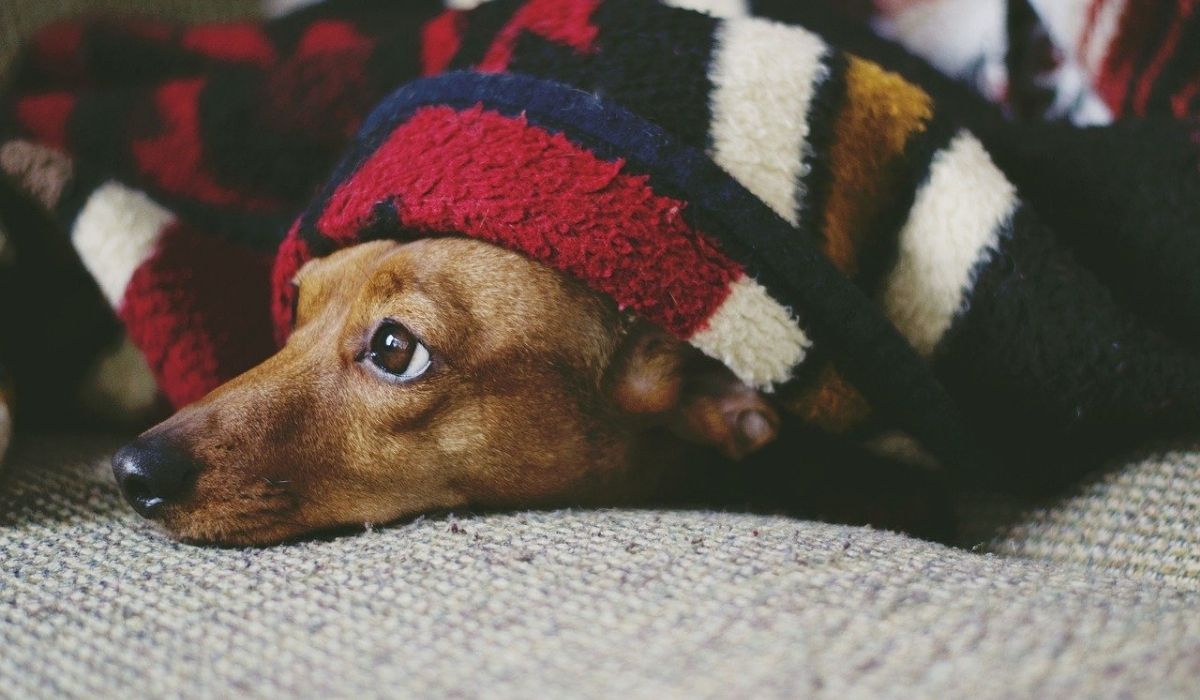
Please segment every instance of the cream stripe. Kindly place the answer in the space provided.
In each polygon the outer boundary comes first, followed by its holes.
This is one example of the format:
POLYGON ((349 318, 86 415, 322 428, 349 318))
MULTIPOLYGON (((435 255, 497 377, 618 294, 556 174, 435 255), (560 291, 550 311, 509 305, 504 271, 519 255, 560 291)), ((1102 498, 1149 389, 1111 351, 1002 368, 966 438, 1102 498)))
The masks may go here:
POLYGON ((107 349, 92 365, 80 386, 79 397, 82 406, 96 415, 115 421, 134 421, 149 414, 155 407, 160 396, 157 382, 143 354, 126 334, 117 346, 107 349))
POLYGON ((1074 55, 1085 29, 1088 13, 1092 0, 1030 0, 1030 4, 1036 11, 1057 46, 1062 47, 1074 55))
POLYGON ((137 268, 151 256, 163 230, 175 221, 174 216, 144 194, 111 181, 98 188, 89 198, 77 218, 73 228, 72 239, 84 265, 96 280, 105 296, 115 309, 120 305, 126 287, 137 268))
POLYGON ((749 277, 744 277, 733 284, 730 295, 710 319, 706 327, 692 336, 688 341, 707 355, 724 363, 743 381, 753 387, 767 390, 790 379, 793 371, 804 359, 811 342, 788 310, 773 299, 762 286, 749 277))
POLYGON ((810 158, 808 117, 817 85, 830 73, 821 58, 829 51, 823 40, 806 30, 752 18, 728 20, 719 28, 711 78, 714 86, 712 98, 712 157, 717 163, 792 225, 798 224, 798 209, 804 195, 802 183, 810 158))
POLYGON ((1102 72, 1105 60, 1109 55, 1111 45, 1118 33, 1128 0, 1105 0, 1099 12, 1087 46, 1081 47, 1084 65, 1092 74, 1097 76, 1102 72))
POLYGON ((281 16, 315 4, 322 0, 263 0, 262 5, 262 10, 264 15, 272 18, 281 16))
POLYGON ((749 6, 749 0, 665 0, 665 4, 679 8, 692 10, 705 13, 718 18, 729 18, 746 17, 751 15, 751 10, 749 6))
POLYGON ((15 181, 18 186, 37 199, 40 204, 48 209, 54 209, 58 204, 64 190, 73 176, 74 167, 71 158, 58 151, 29 141, 15 140, 0 145, 0 169, 15 181))
MULTIPOLYGON (((682 9, 692 10, 705 13, 720 18, 744 17, 751 14, 749 0, 664 0, 664 4, 682 9)), ((444 0, 444 4, 448 9, 467 10, 473 9, 491 0, 444 0)), ((304 2, 310 4, 317 0, 267 0, 268 4, 291 3, 304 2)))
POLYGON ((981 58, 1002 62, 1007 48, 1005 0, 924 0, 904 6, 890 17, 885 16, 875 21, 877 31, 891 38, 895 38, 908 49, 951 76, 965 79, 978 68, 981 58))
POLYGON ((993 163, 981 143, 965 130, 959 134, 948 147, 934 157, 929 180, 919 192, 909 218, 900 234, 898 261, 887 282, 884 294, 885 309, 890 319, 922 356, 929 357, 956 315, 963 307, 974 280, 974 269, 995 252, 1001 230, 1018 205, 1015 189, 993 163))

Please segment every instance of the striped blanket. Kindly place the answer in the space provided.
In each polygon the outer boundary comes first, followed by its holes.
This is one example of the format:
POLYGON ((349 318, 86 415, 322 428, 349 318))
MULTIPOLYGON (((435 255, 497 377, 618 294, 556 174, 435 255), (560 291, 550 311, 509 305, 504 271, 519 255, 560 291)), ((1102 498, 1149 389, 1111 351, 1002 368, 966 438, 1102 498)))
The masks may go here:
POLYGON ((945 72, 973 86, 979 93, 1019 117, 1068 118, 1078 124, 1108 124, 1120 118, 1164 114, 1179 117, 1200 115, 1200 70, 1196 40, 1200 32, 1200 6, 1191 0, 996 0, 877 0, 869 4, 826 0, 832 9, 869 24, 945 72))
MULTIPOLYGON (((52 27, 30 47, 5 108, 0 155, 13 209, 46 228, 66 229, 74 256, 64 255, 60 237, 27 234, 16 239, 18 276, 34 289, 98 288, 173 406, 184 405, 268 355, 290 327, 291 277, 304 261, 368 239, 461 234, 499 243, 576 276, 629 311, 664 326, 775 398, 803 425, 899 457, 950 464, 955 475, 988 475, 1019 468, 1075 473, 1093 460, 1148 436, 1200 429, 1200 130, 1184 120, 1120 121, 1101 129, 1008 121, 984 99, 923 61, 816 3, 625 0, 495 0, 471 10, 444 10, 436 3, 339 0, 267 23, 188 27, 105 21, 52 27)), ((110 333, 94 312, 77 321, 59 303, 33 312, 25 292, 11 313, 56 341, 3 347, 17 380, 78 374, 110 333)), ((1109 98, 1103 72, 1095 94, 1109 98)))

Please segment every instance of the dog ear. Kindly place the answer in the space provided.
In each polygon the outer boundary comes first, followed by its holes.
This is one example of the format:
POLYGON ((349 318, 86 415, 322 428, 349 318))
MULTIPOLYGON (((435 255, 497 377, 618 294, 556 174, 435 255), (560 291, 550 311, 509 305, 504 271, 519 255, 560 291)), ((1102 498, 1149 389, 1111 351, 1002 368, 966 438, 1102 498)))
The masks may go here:
POLYGON ((742 382, 720 362, 704 356, 692 347, 648 322, 635 322, 608 372, 610 395, 623 412, 647 423, 665 426, 686 440, 715 447, 729 458, 740 459, 771 443, 778 434, 780 418, 776 409, 762 394, 742 382))

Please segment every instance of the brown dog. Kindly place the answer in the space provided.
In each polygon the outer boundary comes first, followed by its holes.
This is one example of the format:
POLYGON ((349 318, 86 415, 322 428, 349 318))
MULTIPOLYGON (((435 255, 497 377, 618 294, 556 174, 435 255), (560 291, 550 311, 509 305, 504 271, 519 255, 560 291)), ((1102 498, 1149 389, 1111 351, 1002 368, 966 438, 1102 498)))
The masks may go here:
POLYGON ((116 455, 113 466, 124 495, 140 514, 158 520, 183 540, 263 545, 328 527, 386 522, 432 510, 626 501, 646 495, 681 464, 687 443, 714 447, 730 458, 741 458, 774 440, 780 420, 766 398, 742 384, 724 367, 671 336, 620 314, 611 300, 552 269, 486 243, 446 237, 407 243, 366 243, 310 263, 299 273, 298 323, 288 343, 277 355, 151 430, 116 455))

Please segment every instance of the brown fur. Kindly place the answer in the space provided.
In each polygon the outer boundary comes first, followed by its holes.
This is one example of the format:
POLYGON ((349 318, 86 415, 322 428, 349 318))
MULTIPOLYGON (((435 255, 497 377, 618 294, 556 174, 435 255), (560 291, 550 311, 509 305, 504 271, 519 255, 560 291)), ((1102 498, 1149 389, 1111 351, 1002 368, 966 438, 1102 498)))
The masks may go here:
POLYGON ((264 545, 326 527, 386 522, 429 511, 470 507, 523 507, 562 503, 616 503, 646 495, 675 464, 686 442, 710 445, 735 458, 748 454, 774 439, 779 417, 763 397, 740 384, 724 367, 650 326, 622 316, 610 300, 555 271, 487 243, 445 237, 408 243, 380 242, 363 244, 307 265, 299 275, 298 325, 280 353, 148 432, 141 440, 165 441, 200 466, 189 495, 167 505, 158 516, 173 534, 185 540, 264 545), (361 361, 363 349, 381 320, 402 322, 429 348, 434 363, 424 376, 401 385, 384 381, 361 361))

